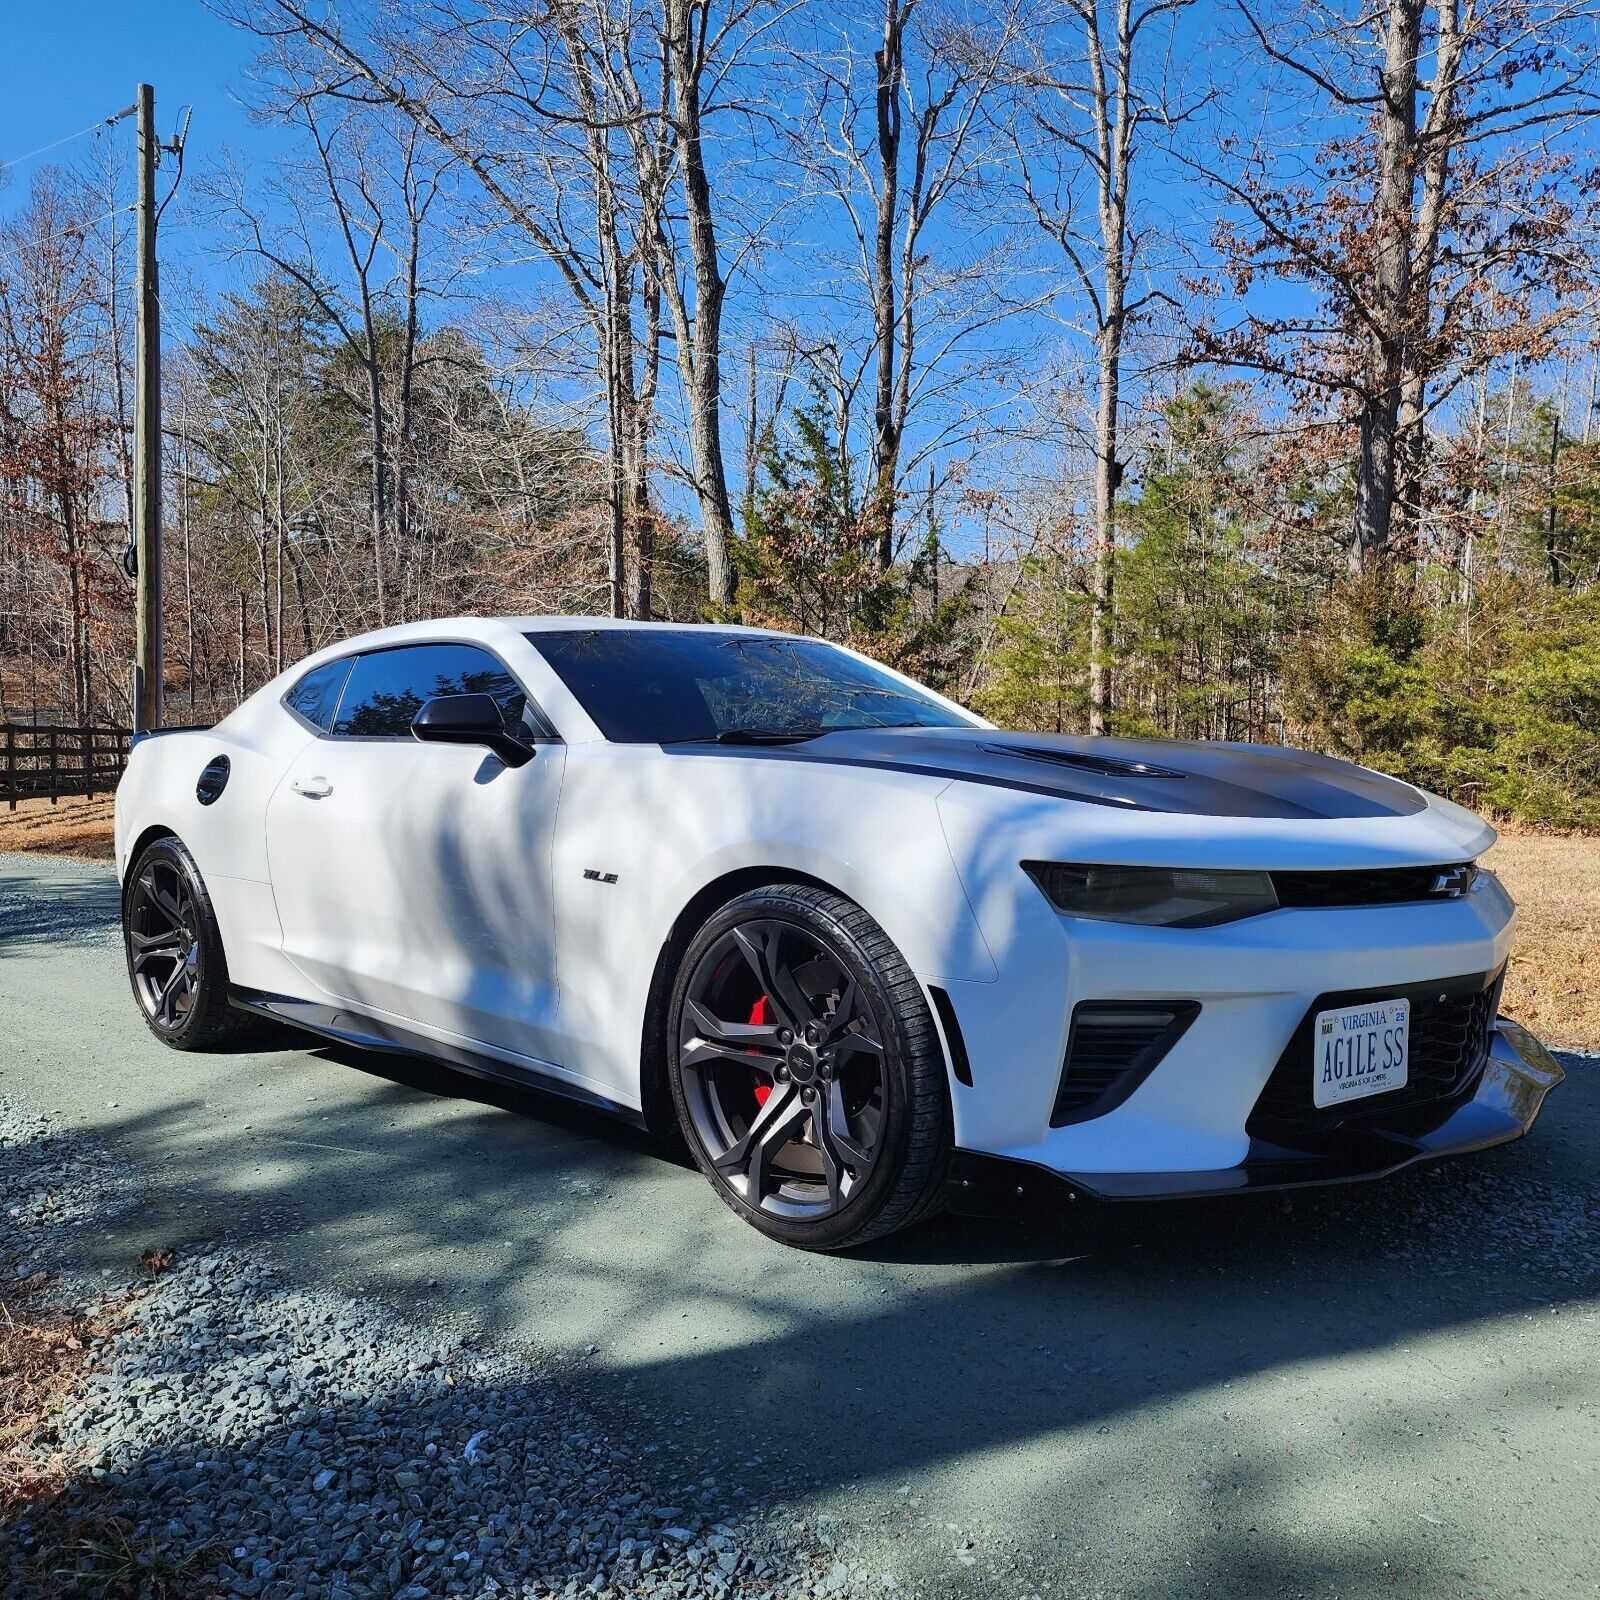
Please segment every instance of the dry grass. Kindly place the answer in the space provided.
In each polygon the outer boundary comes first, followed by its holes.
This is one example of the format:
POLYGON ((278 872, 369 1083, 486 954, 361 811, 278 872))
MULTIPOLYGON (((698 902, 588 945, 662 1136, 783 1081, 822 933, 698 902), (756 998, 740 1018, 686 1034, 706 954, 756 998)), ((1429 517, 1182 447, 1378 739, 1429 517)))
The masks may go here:
POLYGON ((65 1484, 69 1468, 60 1450, 54 1421, 60 1407, 81 1381, 95 1341, 107 1331, 105 1324, 76 1311, 42 1308, 38 1299, 50 1280, 42 1272, 20 1282, 0 1302, 0 1519, 26 1503, 51 1500, 65 1484))
POLYGON ((48 800, 23 800, 14 811, 0 803, 0 851, 18 851, 102 860, 113 859, 113 803, 110 794, 93 798, 61 798, 53 807, 48 800))
MULTIPOLYGON (((62 1449, 56 1418, 82 1384, 99 1346, 129 1321, 136 1296, 105 1298, 87 1312, 52 1307, 42 1301, 49 1275, 41 1272, 10 1287, 0 1302, 0 1543, 8 1526, 27 1515, 36 1540, 25 1561, 12 1570, 7 1594, 22 1600, 53 1600, 70 1594, 85 1600, 193 1600, 216 1593, 201 1575, 215 1566, 220 1550, 209 1545, 176 1552, 160 1550, 152 1540, 136 1536, 129 1521, 98 1509, 98 1487, 82 1478, 79 1464, 62 1449)), ((146 1252, 140 1268, 153 1275, 171 1263, 171 1251, 146 1252)))
POLYGON ((1502 1008, 1551 1045, 1600 1050, 1600 838, 1506 833, 1484 859, 1498 873, 1520 908, 1516 941, 1502 1008))
MULTIPOLYGON (((1506 989, 1505 1009, 1553 1045, 1600 1049, 1600 839, 1511 832, 1504 835, 1486 860, 1499 873, 1520 907, 1518 938, 1506 989)), ((14 813, 0 806, 0 848, 105 860, 112 858, 112 803, 109 796, 93 800, 63 799, 54 807, 39 801, 24 802, 14 813)))

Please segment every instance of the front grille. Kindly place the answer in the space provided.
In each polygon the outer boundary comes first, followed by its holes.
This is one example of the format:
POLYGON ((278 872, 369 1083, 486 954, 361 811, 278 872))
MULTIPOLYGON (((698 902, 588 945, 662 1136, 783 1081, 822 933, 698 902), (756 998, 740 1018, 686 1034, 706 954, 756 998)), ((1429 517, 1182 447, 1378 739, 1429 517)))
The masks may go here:
POLYGON ((1127 1099, 1189 1027, 1201 1008, 1195 1002, 1159 1002, 1083 1001, 1074 1010, 1063 1068, 1050 1126, 1059 1127, 1104 1115, 1127 1099))
POLYGON ((1325 993, 1313 1001, 1279 1059, 1247 1123, 1248 1133, 1269 1137, 1277 1130, 1323 1129, 1391 1117, 1396 1110, 1447 1104, 1465 1097, 1474 1088, 1486 1060, 1504 974, 1500 971, 1421 984, 1325 993), (1338 1106, 1316 1108, 1313 1098, 1313 1027, 1317 1013, 1402 996, 1410 1001, 1408 1080, 1405 1087, 1338 1106))
POLYGON ((1279 903, 1283 907, 1312 908, 1357 907, 1456 898, 1468 891, 1478 869, 1470 863, 1449 864, 1402 868, 1272 872, 1271 877, 1279 903))

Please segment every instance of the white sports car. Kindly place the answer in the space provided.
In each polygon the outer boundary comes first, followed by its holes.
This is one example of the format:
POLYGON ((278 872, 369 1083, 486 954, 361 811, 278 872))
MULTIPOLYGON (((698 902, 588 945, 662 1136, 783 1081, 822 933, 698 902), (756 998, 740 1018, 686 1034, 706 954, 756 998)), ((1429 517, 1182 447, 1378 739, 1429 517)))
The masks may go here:
POLYGON ((1474 865, 1494 831, 1460 807, 1364 768, 1283 748, 1009 734, 864 656, 812 639, 746 629, 524 617, 419 623, 365 635, 305 659, 214 727, 140 739, 116 797, 116 836, 129 976, 146 1021, 173 1048, 204 1048, 256 1013, 359 1046, 412 1053, 562 1094, 682 1136, 732 1210, 776 1240, 811 1248, 845 1248, 952 1203, 1183 1196, 1374 1177, 1422 1158, 1483 1148, 1524 1134, 1562 1070, 1535 1039, 1496 1013, 1514 911, 1495 875, 1474 865))

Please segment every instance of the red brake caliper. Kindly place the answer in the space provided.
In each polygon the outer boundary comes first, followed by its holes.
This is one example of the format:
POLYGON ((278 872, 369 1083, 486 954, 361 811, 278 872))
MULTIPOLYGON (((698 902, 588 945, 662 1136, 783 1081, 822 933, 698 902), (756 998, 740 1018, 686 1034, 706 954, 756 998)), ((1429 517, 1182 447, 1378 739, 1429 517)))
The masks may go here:
MULTIPOLYGON (((770 1026, 769 1003, 768 999, 764 994, 757 999, 750 1012, 749 1024, 753 1026, 770 1026)), ((760 1083, 755 1086, 754 1093, 758 1106, 764 1105, 772 1093, 773 1085, 766 1083, 760 1083)))

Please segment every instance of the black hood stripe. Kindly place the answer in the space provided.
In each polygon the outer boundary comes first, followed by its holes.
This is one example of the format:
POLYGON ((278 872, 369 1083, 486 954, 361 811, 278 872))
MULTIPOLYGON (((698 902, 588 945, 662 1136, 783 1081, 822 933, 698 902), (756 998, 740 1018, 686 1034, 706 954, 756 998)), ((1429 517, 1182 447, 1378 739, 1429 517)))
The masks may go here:
POLYGON ((1060 785, 1044 785, 998 775, 915 762, 823 752, 800 747, 726 746, 695 742, 675 742, 661 746, 665 753, 676 756, 706 756, 742 760, 788 761, 821 766, 871 769, 968 782, 1035 794, 1056 799, 1067 799, 1129 811, 1150 811, 1171 809, 1141 803, 1135 800, 1072 790, 1060 785))
POLYGON ((762 746, 677 743, 661 747, 671 755, 771 761, 890 771, 979 784, 1119 810, 1222 817, 1322 820, 1408 816, 1426 809, 1426 799, 1409 786, 1342 761, 1285 747, 1004 733, 982 729, 845 729, 792 745, 762 746))

